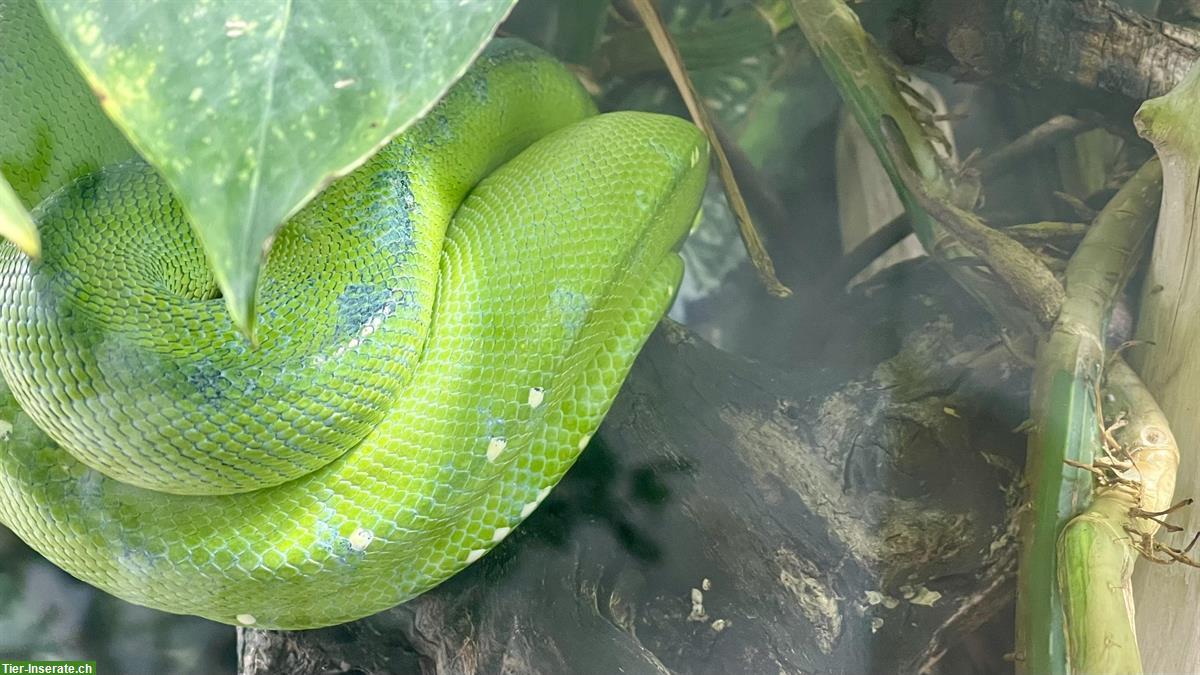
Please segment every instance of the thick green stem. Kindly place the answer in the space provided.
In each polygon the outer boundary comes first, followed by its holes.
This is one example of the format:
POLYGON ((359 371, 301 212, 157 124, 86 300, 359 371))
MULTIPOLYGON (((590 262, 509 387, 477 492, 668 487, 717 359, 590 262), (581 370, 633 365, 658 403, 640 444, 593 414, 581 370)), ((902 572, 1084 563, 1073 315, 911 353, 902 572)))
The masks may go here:
POLYGON ((1066 297, 1051 334, 1038 351, 1031 406, 1033 422, 1026 467, 1028 502, 1020 515, 1020 565, 1018 575, 1017 627, 1017 671, 1036 674, 1066 672, 1066 643, 1056 576, 1056 541, 1063 525, 1091 501, 1091 473, 1065 465, 1066 460, 1090 466, 1100 443, 1095 394, 1104 366, 1104 336, 1111 307, 1149 240, 1161 194, 1161 165, 1151 160, 1136 173, 1101 212, 1069 264, 1066 275, 1066 297))
POLYGON ((1020 333, 1041 328, 1025 309, 1010 300, 997 286, 1004 283, 971 265, 956 264, 975 257, 975 252, 939 222, 921 201, 922 194, 959 207, 973 206, 978 186, 971 181, 961 181, 959 173, 946 165, 935 150, 935 136, 929 127, 922 125, 911 106, 923 104, 915 95, 911 104, 901 92, 908 89, 902 72, 883 56, 859 23, 857 15, 841 0, 789 0, 797 24, 878 156, 907 212, 914 232, 925 249, 938 261, 954 263, 945 265, 948 274, 997 318, 1020 333))
POLYGON ((1026 476, 1029 498, 1020 515, 1021 542, 1017 618, 1017 671, 1037 675, 1067 673, 1066 631, 1056 579, 1056 542, 1061 528, 1091 500, 1091 473, 1066 466, 1065 460, 1090 465, 1100 442, 1095 394, 1103 369, 1105 327, 1113 304, 1147 242, 1161 193, 1161 169, 1157 162, 1148 163, 1124 187, 1097 218, 1067 269, 1065 291, 1037 258, 1004 235, 987 227, 967 210, 973 201, 941 163, 930 141, 901 93, 896 71, 879 54, 849 8, 840 0, 790 0, 796 21, 876 151, 912 221, 913 229, 927 250, 944 260, 976 255, 985 260, 1024 309, 1016 313, 993 281, 965 266, 949 265, 946 269, 1004 325, 1026 331, 1053 324, 1053 330, 1039 350, 1032 399, 1033 430, 1030 437, 1026 476))
POLYGON ((951 183, 942 168, 934 148, 902 95, 896 79, 898 71, 885 61, 861 26, 857 16, 842 0, 790 0, 796 22, 874 149, 912 220, 912 228, 929 251, 935 250, 936 223, 916 202, 904 185, 881 130, 882 119, 886 116, 894 119, 913 158, 916 170, 922 180, 937 185, 939 194, 951 193, 951 183))
POLYGON ((1124 675, 1141 673, 1141 660, 1136 637, 1131 577, 1140 553, 1134 545, 1135 539, 1149 555, 1154 553, 1152 538, 1160 523, 1143 515, 1168 511, 1172 500, 1180 452, 1162 411, 1137 375, 1122 359, 1115 359, 1106 375, 1106 390, 1111 397, 1105 407, 1123 416, 1128 422, 1115 432, 1115 440, 1129 452, 1131 467, 1120 472, 1120 483, 1112 480, 1096 489, 1091 505, 1068 523, 1058 543, 1058 579, 1063 598, 1070 667, 1073 673, 1124 675))
POLYGON ((1137 553, 1129 544, 1129 537, 1124 528, 1137 497, 1126 491, 1115 488, 1098 495, 1086 510, 1071 520, 1063 532, 1058 545, 1058 579, 1063 595, 1071 673, 1130 675, 1141 672, 1141 660, 1132 623, 1133 601, 1130 582, 1137 553))

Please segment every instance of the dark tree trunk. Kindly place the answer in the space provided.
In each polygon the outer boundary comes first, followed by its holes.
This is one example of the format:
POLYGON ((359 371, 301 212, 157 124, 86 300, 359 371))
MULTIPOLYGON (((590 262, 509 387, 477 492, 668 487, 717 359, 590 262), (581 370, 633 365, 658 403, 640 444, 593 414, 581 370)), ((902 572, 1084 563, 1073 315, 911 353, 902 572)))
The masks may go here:
POLYGON ((943 68, 962 78, 1001 78, 1023 87, 1042 87, 1048 93, 1075 107, 1117 108, 1127 117, 1143 100, 1166 93, 1180 81, 1200 55, 1200 30, 1143 16, 1110 0, 923 0, 884 20, 890 27, 890 44, 905 61, 943 68))
MULTIPOLYGON (((829 354, 814 354, 811 365, 784 370, 716 350, 676 324, 664 323, 652 336, 597 438, 541 509, 495 551, 448 582, 411 602, 353 624, 302 633, 241 631, 241 666, 244 673, 667 673, 936 672, 944 651, 1009 604, 1013 559, 1008 517, 1024 440, 1010 431, 1025 417, 1026 376, 982 312, 928 267, 906 266, 871 298, 860 298, 846 316, 813 317, 828 323, 829 354)), ((1005 652, 1011 635, 990 636, 1005 652)))

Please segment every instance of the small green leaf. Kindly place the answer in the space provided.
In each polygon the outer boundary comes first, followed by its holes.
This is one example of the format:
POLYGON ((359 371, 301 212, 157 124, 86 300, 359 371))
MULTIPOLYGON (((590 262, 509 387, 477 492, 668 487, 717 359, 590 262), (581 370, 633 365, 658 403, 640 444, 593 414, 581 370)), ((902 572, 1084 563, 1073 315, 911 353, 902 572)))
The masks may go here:
POLYGON ((18 196, 4 177, 0 174, 0 235, 12 242, 21 250, 32 257, 38 257, 40 253, 40 239, 35 225, 18 196))
POLYGON ((201 4, 164 1, 106 2, 102 0, 42 0, 43 10, 74 60, 101 99, 105 111, 175 190, 205 249, 234 320, 250 335, 253 327, 255 289, 261 263, 276 228, 333 179, 359 166, 371 153, 421 115, 467 67, 516 0, 435 0, 412 2, 283 0, 275 2, 217 0, 201 4))
POLYGON ((75 179, 105 165, 133 157, 136 153, 100 108, 95 97, 60 46, 43 18, 35 0, 0 0, 0 137, 0 170, 25 207, 31 209, 52 192, 75 179))

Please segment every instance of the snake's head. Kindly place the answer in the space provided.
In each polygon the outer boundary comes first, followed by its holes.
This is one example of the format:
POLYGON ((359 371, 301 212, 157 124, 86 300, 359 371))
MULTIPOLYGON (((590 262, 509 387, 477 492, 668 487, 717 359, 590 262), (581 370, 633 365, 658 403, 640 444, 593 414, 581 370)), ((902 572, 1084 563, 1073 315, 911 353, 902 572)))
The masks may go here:
POLYGON ((650 240, 656 243, 665 243, 670 251, 678 251, 697 219, 708 172, 710 147, 704 135, 695 125, 678 117, 640 112, 618 112, 603 116, 612 118, 627 129, 627 139, 636 145, 638 154, 648 155, 642 161, 649 169, 637 187, 648 194, 653 205, 652 216, 646 223, 652 231, 650 240))
POLYGON ((613 112, 589 119, 574 126, 587 128, 591 133, 584 133, 577 129, 565 132, 579 138, 575 153, 602 157, 607 173, 593 181, 618 195, 617 201, 623 206, 621 213, 610 217, 627 221, 624 229, 617 235, 633 237, 624 271, 631 276, 651 274, 649 270, 666 264, 673 272, 654 272, 671 278, 672 295, 683 272, 678 252, 696 221, 706 184, 709 162, 709 143, 696 126, 678 117, 641 112, 613 112), (645 270, 636 270, 638 260, 650 263, 645 270), (591 138, 603 138, 589 148, 591 138))

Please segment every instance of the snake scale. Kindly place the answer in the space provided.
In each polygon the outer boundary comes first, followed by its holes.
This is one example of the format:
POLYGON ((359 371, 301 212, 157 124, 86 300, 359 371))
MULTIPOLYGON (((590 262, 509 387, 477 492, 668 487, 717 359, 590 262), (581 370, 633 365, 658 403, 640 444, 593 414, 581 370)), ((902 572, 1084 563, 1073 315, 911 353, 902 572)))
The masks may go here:
POLYGON ((430 113, 356 170, 335 182, 283 226, 274 240, 259 289, 258 345, 249 345, 227 316, 202 252, 176 200, 150 167, 138 159, 108 165, 51 194, 32 211, 44 242, 37 262, 7 246, 0 255, 0 367, 8 388, 0 396, 0 520, 56 565, 90 584, 134 603, 236 625, 299 629, 342 623, 391 607, 436 585, 485 554, 535 509, 582 451, 609 408, 635 356, 674 295, 683 268, 677 250, 695 216, 704 186, 709 148, 695 127, 677 118, 634 112, 600 114, 574 77, 551 57, 521 42, 497 39, 430 113))

